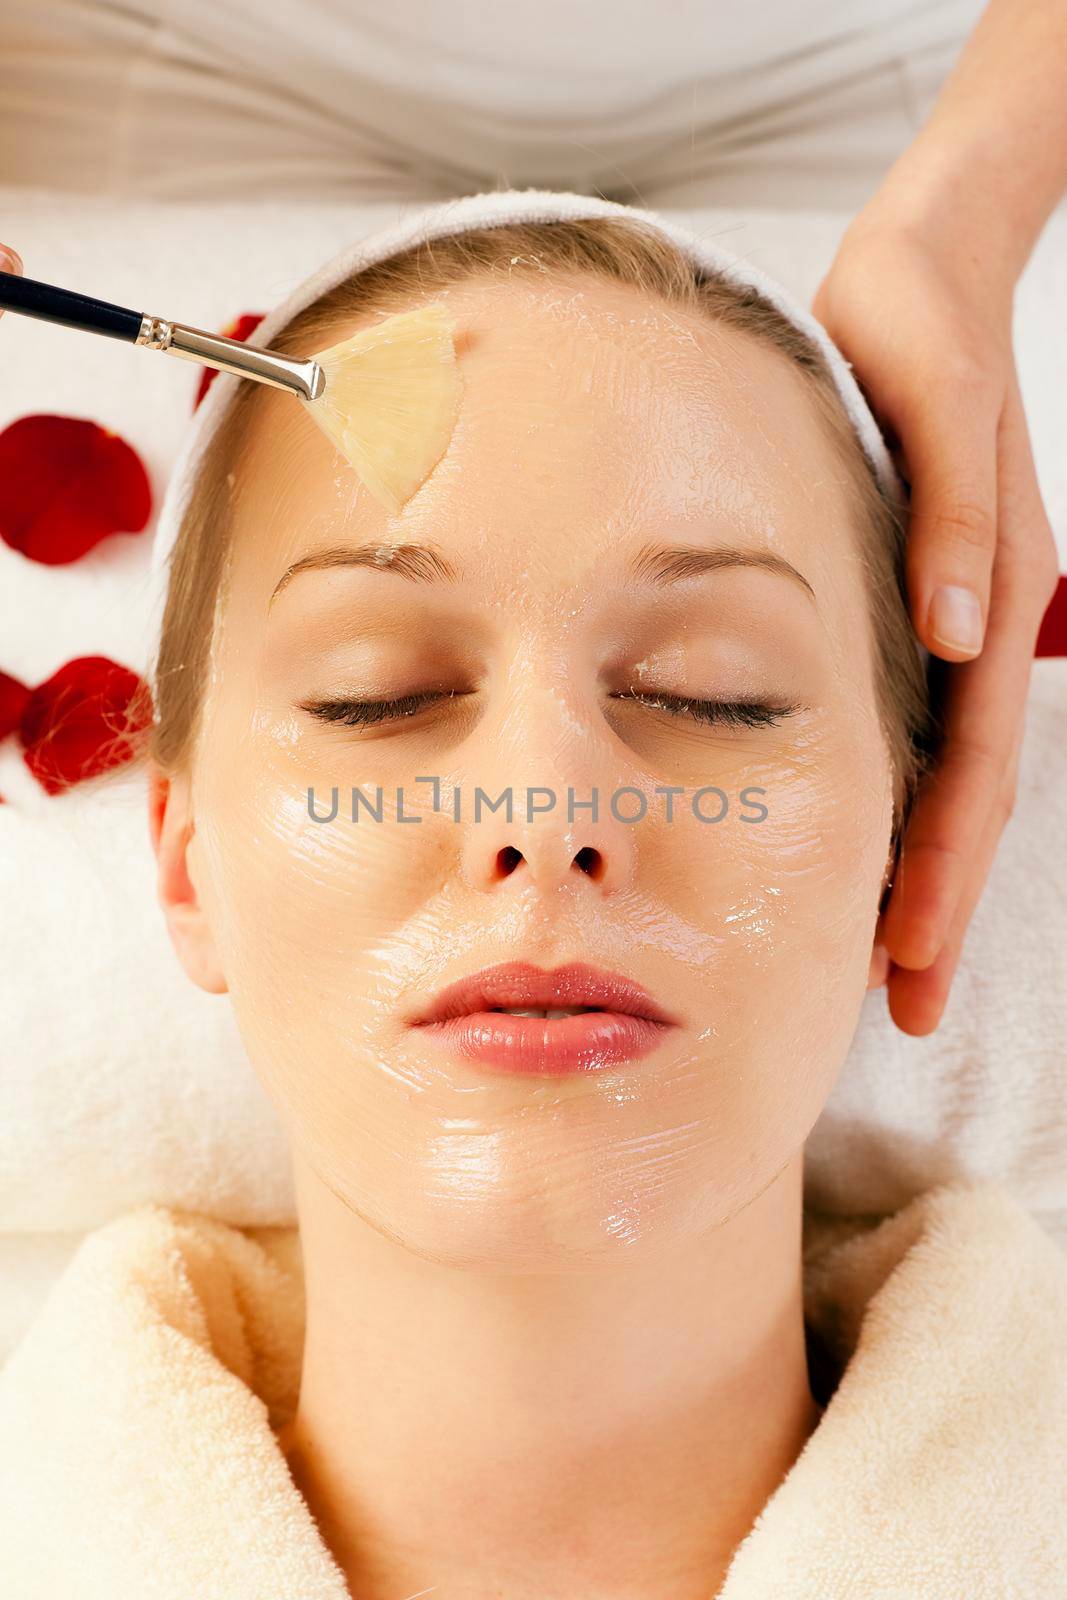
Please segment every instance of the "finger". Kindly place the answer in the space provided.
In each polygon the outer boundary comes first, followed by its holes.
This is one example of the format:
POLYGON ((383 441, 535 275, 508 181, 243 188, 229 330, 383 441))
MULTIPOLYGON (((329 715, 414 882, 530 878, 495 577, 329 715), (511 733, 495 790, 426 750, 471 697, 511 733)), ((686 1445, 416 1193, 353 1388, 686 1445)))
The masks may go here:
POLYGON ((886 983, 888 1008, 895 1024, 908 1035, 923 1036, 935 1031, 942 1018, 958 967, 973 912, 984 891, 990 867, 1000 842, 1002 832, 1014 803, 1023 736, 1021 728, 1007 774, 1003 806, 991 812, 982 838, 974 870, 954 911, 946 937, 933 963, 921 971, 891 965, 886 983))
POLYGON ((869 968, 867 985, 868 989, 882 987, 887 981, 891 968, 891 961, 879 934, 877 931, 872 946, 872 951, 869 968))
POLYGON ((967 879, 989 816, 996 809, 1011 751, 1015 726, 1025 704, 1033 645, 991 629, 986 649, 977 661, 953 667, 938 767, 924 778, 904 835, 885 922, 884 939, 894 964, 910 968, 926 968, 936 957, 967 879))
POLYGON ((915 630, 930 653, 954 662, 973 658, 981 649, 988 615, 991 577, 997 538, 997 432, 1003 400, 1003 383, 961 360, 958 368, 925 385, 898 423, 911 484, 910 516, 906 550, 907 581, 915 630))
POLYGON ((991 619, 986 646, 978 660, 946 668, 944 676, 947 687, 941 714, 943 732, 936 765, 924 778, 906 828, 886 914, 884 937, 891 959, 899 966, 922 969, 935 960, 969 875, 989 817, 997 807, 1026 703, 1037 625, 1008 621, 996 609, 991 619))
POLYGON ((986 646, 978 660, 941 668, 946 694, 942 715, 944 734, 937 767, 925 778, 907 828, 886 919, 886 944, 896 965, 919 969, 934 961, 964 885, 988 812, 997 806, 1007 768, 1022 730, 1037 634, 1047 604, 1051 570, 1056 564, 1055 543, 1038 487, 1018 385, 1013 375, 1001 425, 998 492, 1001 531, 993 576, 990 621, 986 646))
MULTIPOLYGON (((21 275, 23 271, 23 265, 19 256, 9 247, 0 244, 0 270, 21 275)), ((0 315, 2 315, 2 309, 0 309, 0 315)))

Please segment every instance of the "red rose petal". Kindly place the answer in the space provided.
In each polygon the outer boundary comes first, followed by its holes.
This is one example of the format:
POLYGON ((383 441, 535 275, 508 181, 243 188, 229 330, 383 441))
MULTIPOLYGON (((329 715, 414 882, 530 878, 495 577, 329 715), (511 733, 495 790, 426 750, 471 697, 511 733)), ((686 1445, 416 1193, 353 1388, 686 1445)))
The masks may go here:
POLYGON ((18 728, 31 692, 28 687, 12 676, 0 671, 0 738, 6 737, 18 728))
MULTIPOLYGON (((221 330, 222 336, 245 342, 264 319, 264 313, 242 313, 221 330)), ((205 396, 212 382, 218 374, 217 368, 204 368, 194 400, 193 410, 195 411, 205 396)))
POLYGON ((1067 655, 1067 575, 1061 574, 1056 589, 1043 617, 1035 644, 1035 657, 1058 656, 1067 655))
POLYGON ((151 487, 141 458, 121 437, 88 419, 36 413, 18 419, 0 433, 0 537, 30 559, 53 566, 75 561, 104 539, 118 532, 137 533, 147 525, 152 507, 151 487))
POLYGON ((50 795, 55 793, 124 763, 137 753, 131 736, 142 731, 151 720, 150 695, 138 674, 104 657, 91 656, 73 659, 31 692, 19 724, 26 765, 50 795), (133 708, 130 704, 138 690, 145 693, 133 708))

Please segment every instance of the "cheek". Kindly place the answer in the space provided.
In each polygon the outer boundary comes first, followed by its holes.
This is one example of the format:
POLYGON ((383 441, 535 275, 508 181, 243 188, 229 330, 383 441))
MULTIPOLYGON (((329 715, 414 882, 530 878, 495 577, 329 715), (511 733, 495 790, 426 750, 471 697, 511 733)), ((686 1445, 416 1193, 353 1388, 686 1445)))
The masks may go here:
MULTIPOLYGON (((267 1074, 284 1061, 330 1065, 327 1046, 370 1047, 370 1022, 378 1012, 377 951, 411 921, 427 892, 427 876, 449 823, 430 814, 413 823, 398 821, 395 799, 385 787, 380 824, 365 811, 352 823, 351 786, 325 765, 319 774, 302 762, 298 775, 273 744, 248 741, 238 779, 213 784, 201 799, 203 821, 197 825, 204 881, 209 888, 209 917, 236 1015, 253 1061, 267 1074)), ((419 815, 405 789, 403 815, 419 815)), ((375 785, 367 785, 367 798, 376 803, 375 785)))
MULTIPOLYGON (((822 715, 764 755, 755 740, 733 760, 718 762, 715 781, 731 800, 723 821, 700 824, 686 806, 684 828, 660 828, 654 844, 660 859, 649 862, 645 881, 667 886, 674 903, 714 941, 714 950, 702 960, 702 977, 708 988, 714 1051, 787 1064, 792 1070, 837 1068, 847 1050, 864 997, 881 880, 892 821, 892 790, 887 756, 877 723, 859 709, 822 715)), ((706 816, 717 817, 725 802, 713 792, 701 804, 706 816)), ((780 1085, 783 1079, 775 1069, 763 1081, 780 1085)))

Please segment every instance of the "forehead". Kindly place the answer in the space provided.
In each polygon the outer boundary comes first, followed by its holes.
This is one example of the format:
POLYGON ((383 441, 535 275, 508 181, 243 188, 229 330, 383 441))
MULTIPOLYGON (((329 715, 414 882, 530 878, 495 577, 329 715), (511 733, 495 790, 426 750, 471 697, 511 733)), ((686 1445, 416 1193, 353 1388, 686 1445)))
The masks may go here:
MULTIPOLYGON (((272 390, 260 393, 253 427, 235 474, 239 483, 234 558, 250 577, 257 570, 273 585, 286 561, 345 536, 445 543, 457 554, 502 559, 543 547, 553 560, 582 566, 639 535, 732 531, 793 558, 812 543, 815 528, 846 519, 844 470, 815 413, 805 379, 788 357, 757 338, 622 283, 579 275, 474 279, 425 296, 448 307, 456 321, 456 353, 462 388, 457 424, 445 454, 415 495, 395 516, 379 506, 293 397, 272 390)), ((380 318, 381 312, 353 320, 322 339, 323 347, 380 318)))

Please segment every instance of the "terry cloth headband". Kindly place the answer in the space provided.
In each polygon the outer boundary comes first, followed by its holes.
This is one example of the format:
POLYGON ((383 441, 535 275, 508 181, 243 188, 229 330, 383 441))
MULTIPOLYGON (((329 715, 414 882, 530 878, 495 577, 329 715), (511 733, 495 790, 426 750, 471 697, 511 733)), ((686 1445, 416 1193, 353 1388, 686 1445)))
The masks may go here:
MULTIPOLYGON (((486 192, 438 203, 345 249, 303 282, 257 326, 253 343, 266 348, 296 314, 351 275, 421 242, 490 226, 511 223, 611 217, 638 219, 654 228, 684 251, 700 267, 757 290, 823 352, 850 419, 885 493, 899 509, 905 504, 904 488, 878 426, 844 357, 820 323, 791 297, 780 284, 748 262, 649 211, 596 197, 548 190, 527 189, 486 192)), ((194 417, 167 486, 152 547, 151 572, 161 591, 157 595, 160 622, 167 584, 164 568, 173 548, 202 455, 227 408, 237 384, 254 381, 219 371, 194 417)))

